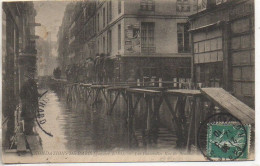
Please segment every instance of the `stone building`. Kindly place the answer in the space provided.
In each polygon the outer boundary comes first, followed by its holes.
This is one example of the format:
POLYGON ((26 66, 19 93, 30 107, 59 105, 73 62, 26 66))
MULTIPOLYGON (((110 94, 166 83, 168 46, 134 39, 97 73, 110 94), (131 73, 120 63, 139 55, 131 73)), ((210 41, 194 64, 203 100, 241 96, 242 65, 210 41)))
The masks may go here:
POLYGON ((66 70, 73 65, 77 65, 81 64, 85 62, 87 58, 92 57, 94 58, 96 54, 95 49, 95 9, 96 1, 80 1, 78 2, 72 2, 67 5, 62 22, 62 24, 59 29, 58 36, 58 62, 62 72, 62 75, 65 76, 66 74, 66 70))
POLYGON ((90 56, 94 56, 95 54, 93 46, 93 41, 92 41, 95 35, 95 28, 94 24, 95 18, 94 16, 95 12, 95 1, 83 1, 81 2, 77 2, 73 7, 73 11, 69 17, 70 17, 69 31, 68 30, 69 40, 69 54, 70 62, 75 63, 79 63, 83 60, 90 56))
POLYGON ((199 12, 190 16, 190 30, 192 39, 194 66, 194 78, 197 83, 201 83, 207 87, 222 87, 231 92, 237 97, 252 107, 254 107, 254 88, 255 84, 254 77, 254 61, 255 57, 254 52, 254 0, 228 0, 224 1, 218 0, 210 0, 206 1, 200 1, 204 3, 199 5, 199 12))
POLYGON ((53 75, 53 71, 56 66, 57 66, 56 62, 57 60, 54 54, 53 56, 54 50, 56 50, 57 43, 53 41, 51 41, 50 34, 50 32, 48 32, 48 35, 47 40, 44 39, 40 37, 36 42, 37 54, 37 73, 38 77, 51 76, 53 75))
POLYGON ((36 67, 36 57, 37 51, 35 48, 35 39, 37 39, 37 36, 35 36, 35 26, 40 25, 35 23, 36 10, 34 9, 33 2, 3 2, 2 9, 2 72, 2 89, 3 99, 2 103, 3 129, 3 147, 5 148, 9 147, 10 143, 10 138, 13 136, 15 128, 15 111, 19 103, 19 93, 20 89, 23 84, 25 75, 28 67, 36 67))
POLYGON ((67 46, 69 49, 68 57, 71 64, 74 63, 79 63, 90 57, 96 58, 101 56, 113 60, 113 76, 107 79, 110 81, 125 81, 148 80, 153 79, 158 81, 159 78, 169 81, 183 79, 190 79, 191 75, 191 58, 187 19, 189 15, 197 11, 196 1, 192 0, 176 0, 170 1, 140 0, 136 1, 124 0, 101 0, 97 1, 85 1, 74 3, 73 12, 70 17, 70 27, 62 34, 69 34, 69 43, 67 46))
POLYGON ((158 1, 150 0, 126 1, 97 1, 96 18, 96 39, 97 53, 106 55, 110 58, 115 60, 114 69, 114 77, 115 81, 133 81, 153 78, 158 81, 158 78, 163 78, 163 80, 171 80, 182 77, 190 78, 190 72, 191 56, 189 48, 189 38, 187 20, 187 16, 196 11, 194 1, 187 0, 183 1, 158 1))
POLYGON ((57 36, 58 40, 58 50, 57 48, 58 54, 58 59, 59 65, 61 69, 63 72, 62 74, 64 75, 64 70, 65 72, 66 66, 68 66, 70 64, 69 53, 69 46, 68 48, 69 42, 69 35, 70 19, 71 15, 73 12, 74 7, 74 3, 69 3, 71 4, 68 4, 65 10, 62 22, 62 24, 59 29, 57 36))

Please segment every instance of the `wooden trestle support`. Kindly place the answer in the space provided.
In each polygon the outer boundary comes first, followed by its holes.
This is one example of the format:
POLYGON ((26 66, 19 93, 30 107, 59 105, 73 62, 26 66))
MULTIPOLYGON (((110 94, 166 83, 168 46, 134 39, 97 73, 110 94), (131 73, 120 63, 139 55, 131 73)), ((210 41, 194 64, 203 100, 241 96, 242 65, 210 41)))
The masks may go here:
MULTIPOLYGON (((190 152, 191 145, 197 146, 197 132, 200 124, 209 116, 219 110, 230 113, 236 116, 236 113, 232 109, 229 103, 225 108, 225 101, 217 102, 212 96, 208 98, 206 90, 200 89, 202 90, 177 89, 155 88, 147 88, 123 86, 94 85, 88 84, 80 84, 76 85, 75 84, 66 87, 66 93, 72 95, 72 100, 76 100, 75 92, 78 93, 85 102, 90 103, 91 107, 96 107, 101 97, 105 100, 107 114, 110 115, 112 114, 116 104, 121 95, 127 107, 125 108, 127 116, 126 120, 127 122, 129 138, 129 146, 132 147, 136 142, 134 124, 135 113, 141 100, 144 101, 145 107, 143 114, 142 131, 143 146, 148 146, 151 144, 156 144, 158 135, 157 136, 160 120, 160 113, 159 113, 162 103, 164 102, 168 109, 168 110, 172 117, 172 122, 177 138, 176 144, 178 148, 185 149, 190 152), (176 98, 176 103, 171 100, 172 96, 176 98), (69 90, 73 90, 74 92, 68 93, 69 90), (217 111, 215 105, 219 108, 217 111), (207 103, 207 107, 205 107, 205 103, 207 103)), ((238 102, 242 107, 250 112, 250 117, 245 122, 254 121, 253 111, 233 97, 234 103, 238 102)))

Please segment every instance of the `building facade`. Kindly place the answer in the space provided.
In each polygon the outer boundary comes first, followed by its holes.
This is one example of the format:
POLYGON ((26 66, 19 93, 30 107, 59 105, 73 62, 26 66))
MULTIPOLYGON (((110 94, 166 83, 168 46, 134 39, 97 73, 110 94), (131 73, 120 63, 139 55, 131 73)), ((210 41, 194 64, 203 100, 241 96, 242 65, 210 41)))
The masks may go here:
POLYGON ((170 1, 140 0, 136 1, 124 0, 113 1, 105 0, 89 1, 77 2, 74 7, 74 11, 70 18, 69 37, 69 44, 70 52, 67 56, 72 60, 71 63, 78 63, 89 57, 97 58, 98 57, 105 57, 105 59, 112 59, 114 63, 111 65, 113 68, 113 76, 105 79, 108 81, 114 81, 118 82, 125 81, 135 81, 138 79, 143 80, 144 78, 151 79, 157 79, 169 80, 178 79, 182 77, 191 78, 191 58, 187 19, 189 15, 197 11, 196 1, 192 0, 176 0, 170 1))
POLYGON ((95 18, 95 1, 81 1, 83 2, 78 2, 75 4, 70 4, 73 5, 73 11, 69 17, 70 20, 68 32, 69 38, 69 58, 71 63, 79 63, 86 59, 87 57, 96 55, 95 54, 94 42, 95 40, 95 22, 94 24, 95 18))
POLYGON ((95 28, 95 5, 96 5, 95 1, 81 1, 77 2, 72 2, 66 7, 63 19, 62 24, 59 29, 58 36, 58 62, 62 72, 62 76, 66 78, 66 72, 74 65, 81 65, 85 62, 87 58, 91 57, 94 58, 96 54, 95 49, 96 51, 95 44, 95 33, 96 35, 95 28))
POLYGON ((252 107, 254 107, 254 96, 255 98, 254 89, 255 84, 254 75, 254 61, 255 57, 254 52, 254 0, 230 0, 226 1, 212 0, 208 0, 199 5, 199 12, 189 17, 191 24, 190 30, 192 37, 194 68, 194 75, 195 81, 202 84, 207 87, 222 87, 231 92, 238 98, 252 107))
POLYGON ((65 10, 64 15, 62 22, 62 24, 59 28, 58 35, 57 33, 58 43, 58 50, 57 48, 58 54, 58 62, 60 67, 63 72, 63 75, 65 75, 64 71, 66 70, 66 66, 70 65, 69 64, 69 46, 68 48, 69 42, 69 35, 70 19, 70 15, 71 15, 73 11, 74 5, 75 4, 71 3, 69 4, 68 4, 65 10))
POLYGON ((191 56, 189 48, 189 37, 187 23, 187 16, 196 10, 193 1, 165 1, 142 0, 138 1, 97 1, 96 18, 96 39, 97 53, 106 55, 110 58, 115 60, 114 69, 114 79, 119 82, 124 81, 136 81, 136 79, 150 79, 153 77, 154 79, 163 78, 163 80, 171 80, 178 77, 181 75, 188 78, 190 72, 191 56))
POLYGON ((36 42, 37 54, 37 73, 38 77, 47 76, 51 76, 53 75, 53 71, 57 64, 56 65, 57 59, 55 55, 53 55, 53 54, 57 48, 56 49, 57 43, 53 41, 51 41, 51 34, 49 31, 48 34, 47 40, 44 39, 40 37, 36 42))
POLYGON ((10 144, 10 138, 14 135, 15 121, 15 111, 19 104, 19 93, 20 89, 24 82, 24 76, 27 72, 27 68, 30 67, 36 68, 36 57, 37 51, 35 47, 35 39, 37 39, 37 36, 35 36, 35 26, 40 25, 35 23, 36 10, 35 10, 32 2, 16 2, 10 3, 4 2, 2 6, 2 21, 3 19, 2 28, 2 74, 3 78, 2 85, 3 102, 2 100, 3 129, 3 147, 8 148, 10 144))

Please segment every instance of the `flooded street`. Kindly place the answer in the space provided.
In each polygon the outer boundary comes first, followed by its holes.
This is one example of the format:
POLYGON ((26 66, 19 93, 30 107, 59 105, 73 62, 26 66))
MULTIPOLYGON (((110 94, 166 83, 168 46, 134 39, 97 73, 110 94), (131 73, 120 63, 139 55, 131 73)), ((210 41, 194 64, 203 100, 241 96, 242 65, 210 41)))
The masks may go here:
MULTIPOLYGON (((105 109, 101 107, 94 109, 85 102, 79 100, 72 102, 66 101, 65 97, 51 90, 43 98, 48 101, 44 109, 46 123, 41 126, 53 135, 53 137, 48 136, 39 129, 37 130, 42 140, 43 148, 46 151, 55 149, 55 151, 93 151, 128 150, 131 146, 131 148, 143 150, 147 148, 142 142, 144 138, 141 129, 136 128, 133 135, 129 138, 129 132, 126 120, 125 110, 117 110, 112 115, 108 115, 105 109), (134 140, 131 145, 129 143, 129 139, 134 140)), ((176 142, 176 135, 167 129, 162 127, 158 129, 157 137, 157 143, 149 147, 155 149, 174 149, 176 142)), ((139 123, 137 119, 135 123, 139 123)))
POLYGON ((107 162, 194 161, 255 160, 255 119, 256 115, 255 94, 255 71, 255 4, 253 0, 134 0, 87 0, 77 1, 67 0, 51 1, 23 0, 11 2, 4 0, 2 4, 2 115, 1 139, 3 164, 26 163, 107 162))
POLYGON ((82 102, 74 103, 66 103, 64 98, 59 98, 57 94, 53 91, 49 91, 45 97, 48 101, 44 109, 47 122, 43 126, 44 129, 49 132, 52 133, 53 137, 48 136, 38 129, 38 131, 42 139, 43 149, 46 150, 69 151, 73 151, 104 150, 109 150, 121 148, 127 148, 127 129, 125 123, 120 115, 115 114, 111 116, 107 116, 102 110, 96 111, 91 110, 86 104, 82 102))

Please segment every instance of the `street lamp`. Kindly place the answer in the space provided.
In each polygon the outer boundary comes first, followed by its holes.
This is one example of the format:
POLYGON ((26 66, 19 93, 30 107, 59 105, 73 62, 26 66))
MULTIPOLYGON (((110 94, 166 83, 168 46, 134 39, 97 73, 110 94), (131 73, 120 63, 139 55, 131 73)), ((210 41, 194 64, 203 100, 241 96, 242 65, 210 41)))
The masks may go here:
POLYGON ((116 56, 118 63, 119 67, 118 65, 119 70, 119 74, 118 79, 119 77, 119 83, 121 81, 120 78, 120 68, 121 64, 120 63, 121 55, 118 53, 116 56))

